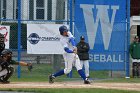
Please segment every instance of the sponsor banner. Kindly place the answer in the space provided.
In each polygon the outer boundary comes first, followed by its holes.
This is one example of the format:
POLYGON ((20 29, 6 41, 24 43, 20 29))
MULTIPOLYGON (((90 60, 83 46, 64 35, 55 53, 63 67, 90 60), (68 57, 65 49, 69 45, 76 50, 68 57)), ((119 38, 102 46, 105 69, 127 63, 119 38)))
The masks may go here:
POLYGON ((63 47, 62 47, 60 42, 59 27, 62 25, 54 24, 27 24, 27 53, 30 54, 61 54, 65 51, 63 51, 63 47))
MULTIPOLYGON (((76 42, 80 42, 79 41, 81 35, 85 36, 86 40, 87 43, 88 41, 90 48, 90 62, 96 65, 96 67, 93 67, 92 68, 100 67, 101 66, 97 66, 97 64, 102 65, 100 64, 105 64, 107 63, 112 66, 113 63, 118 64, 116 68, 119 69, 123 69, 126 67, 124 66, 126 59, 125 61, 126 57, 125 56, 127 52, 126 47, 127 38, 126 21, 126 0, 120 0, 122 1, 114 0, 76 0, 75 5, 75 19, 74 34, 76 38, 76 42), (80 19, 79 17, 80 14, 80 19)), ((105 67, 108 66, 109 65, 103 65, 106 66, 101 68, 102 69, 110 69, 110 67, 105 67)), ((116 67, 112 67, 112 69, 114 68, 116 67)))
POLYGON ((3 34, 4 34, 5 40, 5 48, 8 49, 9 49, 9 43, 10 39, 9 41, 10 37, 9 39, 10 33, 10 26, 6 26, 0 25, 0 33, 3 34))

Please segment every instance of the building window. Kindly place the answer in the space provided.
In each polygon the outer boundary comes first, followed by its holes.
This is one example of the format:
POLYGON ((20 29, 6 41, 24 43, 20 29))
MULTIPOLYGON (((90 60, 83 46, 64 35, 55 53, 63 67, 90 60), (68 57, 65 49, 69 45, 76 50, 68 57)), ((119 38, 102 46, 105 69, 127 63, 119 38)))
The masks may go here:
POLYGON ((36 0, 36 19, 44 19, 45 17, 44 18, 45 12, 44 3, 45 5, 44 0, 36 0))
POLYGON ((0 0, 0 13, 1 11, 0 15, 1 19, 6 19, 6 0, 0 0))
POLYGON ((34 0, 29 0, 29 19, 32 20, 34 19, 34 0))
POLYGON ((18 19, 18 0, 13 0, 13 19, 18 19))
POLYGON ((36 19, 44 19, 44 9, 37 9, 36 12, 36 19))
POLYGON ((56 18, 56 0, 29 0, 29 19, 32 20, 51 20, 56 18))
POLYGON ((52 0, 48 0, 48 6, 47 4, 48 8, 47 7, 48 11, 47 9, 48 12, 47 20, 52 20, 52 0))
MULTIPOLYGON (((29 0, 29 19, 32 20, 52 20, 52 8, 53 4, 52 6, 52 0, 29 0)), ((55 0, 54 2, 56 2, 55 0)), ((54 4, 55 6, 55 3, 54 4)))
POLYGON ((16 8, 15 6, 16 10, 15 8, 16 12, 16 19, 18 19, 18 0, 16 0, 16 8))
POLYGON ((36 0, 36 7, 40 8, 44 8, 44 0, 36 0))

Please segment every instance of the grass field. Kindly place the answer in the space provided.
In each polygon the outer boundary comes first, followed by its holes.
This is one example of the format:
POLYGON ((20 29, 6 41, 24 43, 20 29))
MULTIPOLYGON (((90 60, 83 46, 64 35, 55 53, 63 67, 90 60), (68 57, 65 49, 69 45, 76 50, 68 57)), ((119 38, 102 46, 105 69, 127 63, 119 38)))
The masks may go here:
MULTIPOLYGON (((21 67, 21 78, 19 79, 17 79, 17 67, 15 67, 15 72, 11 79, 13 81, 28 81, 32 82, 33 80, 33 82, 36 81, 36 82, 41 81, 48 81, 48 76, 55 71, 53 71, 52 65, 48 64, 33 64, 33 69, 30 73, 27 68, 28 67, 21 67)), ((97 72, 93 71, 90 71, 90 75, 93 79, 94 76, 96 76, 96 78, 103 78, 101 79, 105 78, 108 78, 108 71, 95 71, 97 72)), ((80 78, 75 68, 74 68, 72 72, 72 78, 68 78, 67 75, 64 75, 60 77, 58 77, 60 81, 64 79, 65 80, 75 80, 80 79, 80 78)), ((63 65, 62 68, 63 70, 63 65)))
MULTIPOLYGON (((16 82, 24 81, 29 82, 42 82, 46 81, 47 83, 48 79, 48 76, 52 73, 54 72, 52 66, 53 65, 43 64, 33 64, 33 68, 32 72, 29 72, 27 68, 28 67, 21 67, 21 77, 19 78, 17 78, 17 67, 15 67, 15 72, 13 76, 12 76, 10 80, 16 82)), ((125 77, 123 78, 113 78, 109 77, 108 73, 110 72, 107 71, 90 71, 90 75, 92 79, 96 82, 117 82, 132 83, 140 83, 140 78, 134 78, 126 79, 125 77)), ((65 75, 62 76, 57 78, 57 81, 68 81, 79 80, 81 79, 78 74, 76 70, 77 69, 73 69, 72 74, 72 78, 69 78, 65 75)), ((62 67, 63 69, 63 66, 62 67)))
MULTIPOLYGON (((140 93, 140 92, 136 91, 132 91, 120 90, 104 89, 99 89, 93 88, 95 89, 79 89, 81 90, 77 89, 9 89, 5 91, 17 91, 20 93, 20 92, 24 92, 39 93, 140 93)), ((2 89, 4 92, 5 90, 6 89, 2 89)))
MULTIPOLYGON (((48 75, 51 73, 53 73, 53 69, 51 65, 43 64, 35 64, 33 65, 33 69, 30 73, 27 68, 28 67, 21 67, 21 77, 19 78, 17 78, 17 71, 15 68, 15 72, 14 74, 11 78, 10 81, 15 82, 48 82, 48 75)), ((73 88, 69 89, 62 89, 64 88, 58 89, 48 89, 50 88, 44 89, 38 89, 40 88, 32 89, 13 89, 9 88, 11 89, 0 89, 1 90, 6 91, 4 90, 13 91, 20 91, 40 93, 135 93, 133 92, 138 93, 140 93, 140 92, 124 90, 120 90, 104 89, 98 89, 94 88, 86 89, 88 88, 84 89, 77 89, 73 88)), ((140 83, 140 82, 139 78, 132 78, 128 79, 122 78, 110 78, 108 75, 108 71, 90 71, 90 75, 94 81, 95 82, 99 82, 103 83, 105 82, 109 83, 110 82, 114 82, 119 83, 117 82, 124 83, 140 83)), ((73 73, 73 78, 69 78, 65 75, 62 76, 57 78, 56 80, 57 82, 66 81, 76 81, 81 79, 77 73, 78 72, 74 69, 72 73, 73 73)))

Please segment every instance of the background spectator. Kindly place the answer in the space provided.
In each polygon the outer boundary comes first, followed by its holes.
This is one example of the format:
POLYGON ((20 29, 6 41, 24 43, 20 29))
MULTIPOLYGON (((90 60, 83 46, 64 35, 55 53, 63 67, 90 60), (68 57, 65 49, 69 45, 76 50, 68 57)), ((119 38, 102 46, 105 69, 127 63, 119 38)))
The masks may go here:
POLYGON ((80 59, 81 66, 83 67, 84 65, 85 69, 85 73, 87 78, 89 78, 89 60, 88 62, 89 58, 89 52, 88 54, 90 47, 89 49, 89 44, 85 42, 85 40, 84 36, 81 36, 80 39, 80 41, 77 45, 77 53, 80 59))

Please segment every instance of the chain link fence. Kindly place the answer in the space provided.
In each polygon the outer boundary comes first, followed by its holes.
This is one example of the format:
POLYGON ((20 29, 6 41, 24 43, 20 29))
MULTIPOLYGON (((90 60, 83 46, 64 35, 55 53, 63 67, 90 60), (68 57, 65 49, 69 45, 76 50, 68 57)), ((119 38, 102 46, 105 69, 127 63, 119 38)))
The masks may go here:
MULTIPOLYGON (((18 57, 20 54, 20 60, 29 63, 29 62, 33 63, 33 69, 32 73, 37 72, 36 76, 32 74, 33 75, 26 75, 27 72, 24 73, 24 69, 25 70, 28 68, 21 67, 21 77, 27 77, 34 76, 34 77, 38 76, 42 76, 43 72, 46 72, 47 74, 45 77, 51 73, 60 69, 62 63, 62 67, 63 67, 63 63, 64 61, 62 55, 53 54, 51 55, 44 54, 40 55, 34 54, 27 54, 27 24, 67 24, 69 23, 69 19, 68 14, 69 10, 68 0, 1 0, 0 3, 0 21, 2 26, 10 26, 9 49, 11 49, 13 52, 13 59, 17 61, 18 61, 18 57), (21 42, 20 48, 21 50, 19 55, 18 53, 18 49, 19 39, 18 35, 19 25, 19 21, 21 25, 21 42), (41 74, 40 69, 42 69, 44 70, 41 74), (42 66, 42 68, 39 68, 39 66, 42 66), (19 12, 20 10, 20 14, 19 12)), ((15 67, 16 71, 15 71, 14 76, 15 78, 17 75, 16 70, 19 68, 15 67)))
MULTIPOLYGON (((23 66, 21 69, 21 77, 25 77, 30 78, 34 77, 35 78, 40 76, 41 77, 47 78, 47 74, 48 75, 53 72, 57 71, 62 68, 64 67, 64 61, 62 55, 55 55, 57 54, 52 55, 40 54, 42 55, 32 54, 27 54, 27 24, 32 24, 30 23, 37 24, 70 24, 70 21, 73 21, 74 17, 74 4, 75 0, 72 0, 72 2, 73 6, 71 10, 70 3, 71 0, 20 0, 0 0, 0 19, 1 25, 11 26, 10 27, 10 33, 9 50, 10 48, 13 52, 13 59, 17 61, 18 61, 18 55, 20 55, 21 58, 19 59, 22 61, 28 62, 32 62, 34 67, 30 75, 26 71, 26 67, 24 68, 23 66), (20 52, 21 54, 18 54, 18 31, 19 21, 21 24, 21 44, 20 46, 21 50, 20 52), (70 12, 72 12, 72 19, 70 19, 70 12), (20 9, 20 14, 19 12, 20 9)), ((99 71, 93 72, 94 71, 90 72, 91 76, 92 77, 103 78, 107 78, 112 77, 112 71, 99 71)), ((114 72, 120 75, 116 76, 119 77, 123 77, 125 76, 124 73, 118 72, 114 72)), ((74 71, 73 73, 74 77, 79 77, 74 71)), ((18 76, 17 75, 16 71, 14 74, 14 77, 18 76)), ((15 68, 17 72, 17 68, 15 66, 15 68)))

